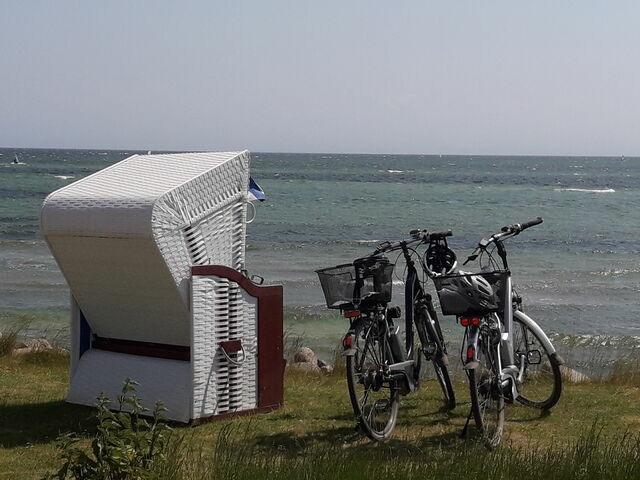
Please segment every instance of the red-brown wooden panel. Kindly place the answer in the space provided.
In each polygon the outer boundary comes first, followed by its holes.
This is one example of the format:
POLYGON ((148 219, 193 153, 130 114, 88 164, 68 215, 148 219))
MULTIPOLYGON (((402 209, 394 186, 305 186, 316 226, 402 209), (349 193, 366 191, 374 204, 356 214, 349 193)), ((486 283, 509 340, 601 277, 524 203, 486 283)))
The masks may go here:
POLYGON ((211 275, 226 278, 238 284, 253 297, 257 298, 257 307, 258 317, 257 321, 258 339, 258 411, 267 411, 283 404, 283 382, 285 362, 283 355, 283 286, 259 286, 255 284, 239 272, 228 267, 217 265, 192 266, 192 275, 211 275))
POLYGON ((108 351, 127 354, 169 359, 186 361, 190 361, 190 347, 186 346, 172 345, 110 338, 100 337, 94 334, 91 343, 91 348, 108 351))

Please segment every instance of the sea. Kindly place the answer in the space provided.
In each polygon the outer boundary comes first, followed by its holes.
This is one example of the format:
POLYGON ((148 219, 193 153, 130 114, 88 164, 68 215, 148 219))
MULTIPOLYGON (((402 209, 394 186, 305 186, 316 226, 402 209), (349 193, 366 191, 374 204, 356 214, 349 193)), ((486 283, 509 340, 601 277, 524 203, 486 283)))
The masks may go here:
MULTIPOLYGON (((381 241, 405 239, 411 229, 453 230, 450 244, 463 260, 480 240, 506 225, 541 216, 545 222, 508 241, 508 252, 515 283, 525 303, 525 311, 543 326, 561 352, 578 362, 588 358, 611 364, 619 358, 640 353, 640 157, 427 155, 278 153, 252 153, 251 174, 266 192, 267 200, 256 205, 256 217, 248 227, 247 267, 251 274, 261 275, 267 283, 284 285, 287 337, 329 353, 346 328, 347 321, 336 312, 327 310, 315 270, 352 261, 372 251, 381 241)), ((47 194, 140 151, 4 148, 0 150, 0 331, 20 321, 25 335, 53 337, 63 344, 68 341, 68 288, 39 230, 39 209, 47 194)), ((454 318, 443 318, 446 336, 454 345, 463 335, 454 318)), ((402 293, 401 267, 393 295, 402 293)))

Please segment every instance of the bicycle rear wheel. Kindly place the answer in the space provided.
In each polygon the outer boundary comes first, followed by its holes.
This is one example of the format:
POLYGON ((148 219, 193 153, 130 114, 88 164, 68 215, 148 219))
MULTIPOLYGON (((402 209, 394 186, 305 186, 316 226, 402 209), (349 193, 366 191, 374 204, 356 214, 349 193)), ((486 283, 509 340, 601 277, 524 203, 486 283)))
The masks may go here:
POLYGON ((399 407, 399 398, 398 390, 389 377, 385 369, 387 365, 393 363, 391 352, 383 332, 379 332, 375 324, 357 326, 354 335, 354 344, 355 354, 346 356, 347 383, 350 400, 359 425, 367 436, 375 441, 381 441, 390 437, 395 426, 399 407))
POLYGON ((524 405, 546 410, 552 408, 558 401, 561 395, 562 387, 562 380, 559 366, 536 333, 514 315, 514 361, 519 369, 523 360, 525 363, 523 379, 518 388, 519 394, 518 401, 524 405))
POLYGON ((478 350, 477 354, 479 365, 474 369, 468 370, 472 411, 476 425, 482 433, 483 439, 488 448, 494 448, 501 442, 504 426, 504 409, 505 405, 497 359, 498 349, 491 344, 489 336, 481 334, 477 346, 478 350))

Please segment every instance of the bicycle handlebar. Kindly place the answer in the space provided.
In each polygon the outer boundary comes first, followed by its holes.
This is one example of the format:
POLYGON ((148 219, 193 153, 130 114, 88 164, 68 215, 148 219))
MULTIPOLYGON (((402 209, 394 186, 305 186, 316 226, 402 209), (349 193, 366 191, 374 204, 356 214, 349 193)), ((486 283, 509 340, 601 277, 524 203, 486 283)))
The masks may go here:
POLYGON ((501 231, 508 234, 510 233, 517 234, 521 232, 530 227, 543 223, 542 217, 538 217, 532 220, 519 224, 515 224, 508 226, 502 227, 501 231))
POLYGON ((452 230, 448 230, 439 232, 429 232, 423 229, 424 230, 413 230, 409 233, 415 238, 419 236, 425 241, 435 240, 447 237, 452 236, 452 230))
POLYGON ((420 230, 416 229, 410 231, 411 238, 406 239, 398 242, 392 243, 387 241, 380 244, 374 252, 374 255, 399 249, 404 245, 405 246, 412 245, 418 243, 426 243, 430 241, 444 238, 452 235, 452 231, 448 230, 439 232, 430 232, 425 229, 420 230))
POLYGON ((490 244, 495 243, 499 248, 499 252, 506 269, 506 251, 502 245, 502 240, 513 236, 517 235, 528 228, 543 223, 542 217, 538 217, 531 220, 520 224, 516 224, 505 226, 501 228, 501 233, 492 234, 488 239, 483 238, 478 244, 478 246, 470 256, 466 260, 463 264, 464 265, 477 259, 480 251, 485 251, 490 244))

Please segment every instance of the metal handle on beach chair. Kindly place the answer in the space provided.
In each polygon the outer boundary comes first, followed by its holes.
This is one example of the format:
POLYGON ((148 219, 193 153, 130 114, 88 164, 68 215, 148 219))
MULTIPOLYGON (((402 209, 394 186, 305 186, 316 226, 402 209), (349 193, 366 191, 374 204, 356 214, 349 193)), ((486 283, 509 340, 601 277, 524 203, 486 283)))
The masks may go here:
POLYGON ((243 345, 241 340, 230 340, 226 341, 219 342, 219 345, 224 356, 227 360, 231 364, 239 366, 243 364, 246 359, 246 353, 243 345), (239 350, 242 354, 241 360, 235 360, 231 358, 229 354, 238 352, 239 350))

